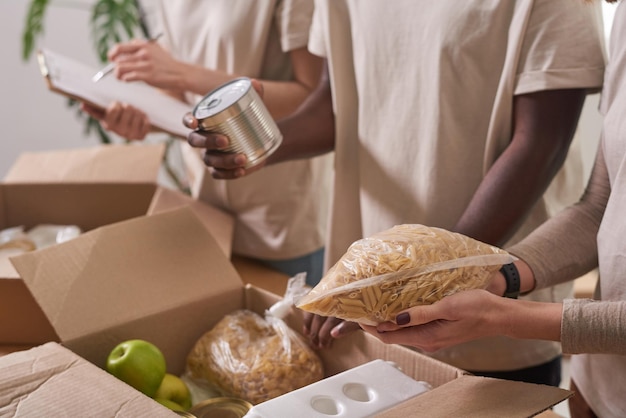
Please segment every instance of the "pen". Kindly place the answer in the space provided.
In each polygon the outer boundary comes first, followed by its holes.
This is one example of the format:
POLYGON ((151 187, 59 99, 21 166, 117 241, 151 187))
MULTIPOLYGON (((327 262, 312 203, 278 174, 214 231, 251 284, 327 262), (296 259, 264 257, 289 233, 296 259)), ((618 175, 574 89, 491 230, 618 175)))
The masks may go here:
MULTIPOLYGON (((116 63, 112 62, 108 64, 103 68, 96 73, 92 78, 92 82, 97 82, 105 76, 110 73, 115 69, 116 63)), ((162 33, 160 33, 155 36, 149 39, 148 41, 150 42, 154 42, 159 39, 162 35, 162 33)))

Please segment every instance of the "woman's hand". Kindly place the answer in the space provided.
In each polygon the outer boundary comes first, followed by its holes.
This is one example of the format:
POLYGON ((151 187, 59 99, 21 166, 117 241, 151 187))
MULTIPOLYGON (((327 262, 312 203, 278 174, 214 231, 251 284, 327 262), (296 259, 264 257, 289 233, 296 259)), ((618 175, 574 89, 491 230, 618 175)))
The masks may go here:
POLYGON ((135 39, 127 42, 117 44, 111 48, 108 54, 108 60, 116 63, 115 74, 118 79, 129 82, 134 81, 141 81, 161 89, 179 92, 184 92, 185 71, 184 65, 175 58, 155 41, 135 39))
POLYGON ((130 105, 119 102, 112 102, 105 110, 94 107, 83 102, 80 109, 98 120, 104 129, 114 132, 124 138, 131 140, 143 140, 151 130, 151 124, 149 119, 145 113, 138 109, 130 105))
POLYGON ((325 317, 304 311, 303 334, 308 337, 312 347, 321 349, 326 348, 330 348, 334 339, 341 338, 359 329, 359 325, 353 322, 349 322, 338 318, 330 317, 325 317))
MULTIPOLYGON (((246 169, 247 159, 246 155, 242 153, 232 153, 223 151, 229 147, 230 140, 227 136, 197 129, 199 125, 197 120, 192 113, 187 113, 183 118, 183 122, 185 126, 193 130, 187 137, 189 145, 196 148, 201 148, 205 150, 205 154, 203 159, 206 166, 212 168, 212 176, 217 179, 232 179, 239 178, 258 170, 265 165, 265 161, 261 162, 253 167, 246 169)), ((263 86, 259 81, 253 79, 252 84, 259 95, 263 98, 263 86)))
POLYGON ((430 352, 475 339, 504 333, 498 328, 500 315, 506 315, 507 304, 517 301, 500 297, 485 290, 467 290, 444 298, 434 304, 413 307, 398 314, 395 322, 387 322, 374 326, 360 325, 364 330, 384 342, 389 343, 408 345, 430 352))

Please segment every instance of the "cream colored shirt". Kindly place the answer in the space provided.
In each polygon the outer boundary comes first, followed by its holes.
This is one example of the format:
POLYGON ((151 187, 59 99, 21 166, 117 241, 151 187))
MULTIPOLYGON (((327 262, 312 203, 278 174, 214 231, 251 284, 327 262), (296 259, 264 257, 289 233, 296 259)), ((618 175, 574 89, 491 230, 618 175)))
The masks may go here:
MULTIPOLYGON (((370 0, 317 0, 309 46, 310 51, 329 58, 337 123, 335 155, 335 180, 328 245, 328 265, 333 264, 353 241, 401 223, 418 223, 450 229, 455 225, 487 171, 511 141, 513 96, 548 89, 573 88, 596 88, 602 85, 604 58, 598 7, 568 0, 488 0, 473 1, 443 0, 396 0, 389 2, 370 0)), ((490 338, 439 351, 434 356, 467 370, 511 370, 537 365, 550 360, 560 353, 557 343, 490 338)), ((514 242, 536 227, 550 215, 540 200, 517 235, 514 242)), ((560 300, 571 293, 571 284, 534 293, 531 298, 538 300, 560 300)), ((567 204, 578 199, 582 190, 582 176, 579 187, 569 192, 567 204)))
POLYGON ((626 227, 625 219, 626 205, 626 140, 626 49, 623 41, 626 36, 626 5, 622 2, 617 8, 612 29, 609 60, 601 102, 601 109, 604 115, 602 137, 597 158, 586 193, 578 204, 561 213, 514 247, 509 250, 530 264, 536 277, 538 287, 544 287, 577 277, 595 267, 599 266, 599 279, 594 300, 571 299, 564 301, 561 330, 561 339, 564 352, 575 354, 571 362, 571 375, 591 409, 600 417, 622 417, 626 416, 626 320, 626 227))
MULTIPOLYGON (((288 259, 302 256, 323 248, 326 229, 332 155, 306 160, 293 161, 271 166, 241 179, 224 181, 213 179, 201 160, 197 150, 183 146, 184 159, 192 180, 192 190, 194 197, 230 212, 236 218, 233 248, 235 254, 267 259, 288 259)), ((288 51, 307 46, 313 7, 313 0, 161 0, 159 6, 164 35, 163 43, 177 59, 240 75, 262 79, 279 80, 293 79, 288 51)), ((186 95, 189 103, 195 104, 201 97, 186 95)))

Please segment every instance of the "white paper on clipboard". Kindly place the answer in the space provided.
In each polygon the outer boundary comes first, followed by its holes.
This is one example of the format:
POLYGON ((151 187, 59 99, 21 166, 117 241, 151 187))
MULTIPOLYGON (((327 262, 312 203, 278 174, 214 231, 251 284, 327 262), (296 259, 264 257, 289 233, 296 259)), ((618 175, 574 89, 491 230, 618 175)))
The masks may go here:
POLYGON ((105 77, 97 82, 92 82, 92 77, 98 70, 66 56, 47 49, 42 49, 37 52, 40 70, 46 81, 50 90, 74 99, 86 102, 105 109, 111 102, 116 101, 124 102, 138 108, 147 114, 154 128, 181 138, 186 138, 190 130, 184 126, 182 121, 184 114, 193 110, 193 106, 181 102, 142 82, 123 82, 112 76, 105 77))

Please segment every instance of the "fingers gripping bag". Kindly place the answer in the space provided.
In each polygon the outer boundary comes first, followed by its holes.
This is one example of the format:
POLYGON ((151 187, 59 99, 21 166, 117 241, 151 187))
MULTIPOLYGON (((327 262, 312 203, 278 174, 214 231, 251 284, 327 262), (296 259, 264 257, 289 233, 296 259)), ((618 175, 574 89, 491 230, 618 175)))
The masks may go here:
POLYGON ((415 224, 403 224, 354 242, 340 259, 311 291, 296 302, 296 306, 304 311, 370 325, 393 320, 400 311, 418 305, 432 304, 446 296, 463 290, 485 288, 492 273, 500 269, 502 265, 512 262, 516 259, 505 251, 463 235, 438 228, 415 224))
POLYGON ((287 326, 282 317, 293 305, 292 295, 295 288, 299 289, 300 295, 306 291, 303 277, 297 276, 290 280, 285 298, 270 308, 263 317, 254 312, 244 309, 238 310, 227 315, 209 331, 198 340, 187 357, 187 375, 196 382, 204 382, 214 386, 222 395, 240 398, 253 404, 257 404, 318 381, 323 378, 323 370, 321 360, 300 335, 287 326))

